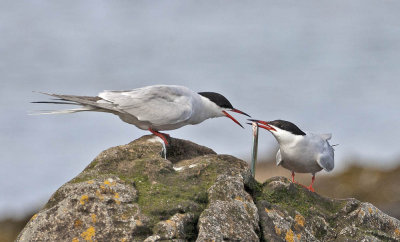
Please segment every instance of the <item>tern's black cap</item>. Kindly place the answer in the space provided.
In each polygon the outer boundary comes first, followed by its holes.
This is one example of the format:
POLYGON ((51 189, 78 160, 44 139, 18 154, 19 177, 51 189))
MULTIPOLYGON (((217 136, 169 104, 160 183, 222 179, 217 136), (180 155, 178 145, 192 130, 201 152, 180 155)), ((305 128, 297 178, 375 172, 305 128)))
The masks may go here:
POLYGON ((295 135, 302 135, 302 136, 306 135, 303 131, 299 129, 296 125, 288 121, 282 120, 276 120, 268 122, 269 125, 272 125, 283 130, 285 130, 295 135))
POLYGON ((198 94, 203 96, 207 98, 211 101, 218 105, 220 107, 224 108, 228 108, 233 109, 233 107, 231 103, 222 95, 218 93, 212 92, 199 92, 198 94))

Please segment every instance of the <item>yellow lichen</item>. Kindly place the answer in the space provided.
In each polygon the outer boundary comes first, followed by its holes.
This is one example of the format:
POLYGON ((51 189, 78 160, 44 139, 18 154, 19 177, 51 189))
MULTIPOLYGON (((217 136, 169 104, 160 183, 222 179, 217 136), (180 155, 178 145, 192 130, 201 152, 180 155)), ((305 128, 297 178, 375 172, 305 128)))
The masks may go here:
POLYGON ((122 238, 121 241, 122 242, 126 242, 128 240, 126 238, 122 238))
POLYGON ((285 240, 288 242, 292 242, 296 241, 294 239, 294 234, 292 230, 290 228, 286 233, 285 240))
POLYGON ((297 235, 298 240, 301 240, 301 234, 300 233, 298 234, 297 235))
POLYGON ((305 219, 302 215, 296 214, 295 217, 295 221, 296 223, 294 227, 297 231, 299 231, 304 228, 305 223, 305 219))
POLYGON ((75 228, 80 227, 82 225, 82 221, 78 219, 76 221, 75 219, 74 226, 75 228))
POLYGON ((281 235, 281 229, 275 225, 275 231, 277 235, 281 235))
POLYGON ((93 241, 92 238, 95 234, 95 228, 92 226, 90 226, 87 230, 81 233, 81 236, 84 240, 89 241, 93 241))
POLYGON ((371 207, 368 207, 368 210, 371 215, 373 211, 371 207))
POLYGON ((84 206, 85 202, 89 201, 89 196, 87 195, 82 195, 82 196, 80 201, 82 206, 83 204, 84 206))
POLYGON ((104 196, 101 194, 100 190, 96 190, 96 195, 100 200, 104 200, 104 196))
POLYGON ((93 223, 96 223, 97 219, 97 218, 96 214, 91 214, 91 218, 93 223))
POLYGON ((119 193, 115 193, 114 195, 114 199, 117 204, 119 205, 120 204, 119 197, 119 193))
POLYGON ((265 212, 268 213, 270 212, 270 210, 266 208, 265 207, 265 212))
POLYGON ((87 181, 88 184, 93 184, 95 182, 92 180, 87 181))
POLYGON ((400 237, 400 231, 397 227, 394 232, 396 237, 400 237))
POLYGON ((31 218, 31 220, 33 220, 37 218, 38 214, 34 214, 31 218))
POLYGON ((79 239, 75 237, 75 238, 72 239, 72 242, 79 242, 79 239))
POLYGON ((241 197, 237 196, 236 198, 235 196, 235 200, 237 200, 243 202, 243 199, 241 197))
POLYGON ((135 220, 136 225, 138 226, 142 226, 144 224, 139 220, 135 220))
POLYGON ((80 200, 80 204, 82 205, 86 204, 84 203, 87 202, 89 198, 88 195, 82 195, 80 200))
POLYGON ((171 220, 167 219, 169 220, 166 220, 166 223, 172 226, 175 226, 175 222, 171 220))
POLYGON ((115 181, 110 178, 104 181, 105 186, 106 185, 111 186, 115 186, 116 185, 116 181, 115 181))

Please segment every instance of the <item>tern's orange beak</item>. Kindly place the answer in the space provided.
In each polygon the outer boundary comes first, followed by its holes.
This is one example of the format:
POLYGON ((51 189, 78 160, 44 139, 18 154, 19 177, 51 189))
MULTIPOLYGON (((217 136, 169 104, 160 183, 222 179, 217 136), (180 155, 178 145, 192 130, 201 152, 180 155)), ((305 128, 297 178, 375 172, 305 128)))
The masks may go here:
MULTIPOLYGON (((243 128, 244 128, 237 120, 228 113, 226 111, 222 111, 224 115, 232 120, 237 124, 243 128)), ((235 110, 234 112, 241 113, 246 115, 248 115, 238 110, 234 109, 232 109, 232 111, 235 110)))
POLYGON ((273 130, 271 131, 276 131, 276 129, 275 129, 271 126, 267 123, 269 122, 258 120, 252 119, 248 119, 249 121, 256 122, 260 128, 263 128, 270 131, 273 130))

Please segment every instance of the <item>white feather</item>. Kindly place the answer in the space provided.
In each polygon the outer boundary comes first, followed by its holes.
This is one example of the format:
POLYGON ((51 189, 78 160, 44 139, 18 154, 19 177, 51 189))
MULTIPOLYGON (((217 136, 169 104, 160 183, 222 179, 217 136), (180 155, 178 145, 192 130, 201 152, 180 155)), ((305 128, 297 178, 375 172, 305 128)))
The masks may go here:
POLYGON ((66 95, 43 93, 44 94, 59 98, 63 101, 57 104, 65 104, 63 100, 69 101, 82 106, 84 108, 55 111, 45 111, 37 114, 64 114, 85 111, 91 111, 106 112, 114 114, 120 117, 123 121, 134 125, 143 130, 151 129, 157 131, 176 129, 189 124, 197 124, 207 119, 211 118, 224 116, 223 109, 213 102, 183 86, 163 85, 156 85, 125 91, 105 91, 100 93, 97 97, 93 97, 66 95))
POLYGON ((331 134, 325 134, 323 135, 306 132, 306 135, 295 135, 290 132, 278 128, 273 126, 277 131, 270 131, 278 141, 280 148, 276 155, 276 161, 277 165, 280 165, 291 171, 302 173, 310 173, 314 174, 323 169, 330 172, 334 167, 334 153, 333 149, 327 140, 331 138, 331 134))
POLYGON ((43 110, 35 111, 31 113, 28 114, 31 115, 44 115, 61 114, 68 114, 80 112, 87 111, 91 111, 94 109, 90 107, 82 107, 80 108, 73 109, 59 110, 43 110))

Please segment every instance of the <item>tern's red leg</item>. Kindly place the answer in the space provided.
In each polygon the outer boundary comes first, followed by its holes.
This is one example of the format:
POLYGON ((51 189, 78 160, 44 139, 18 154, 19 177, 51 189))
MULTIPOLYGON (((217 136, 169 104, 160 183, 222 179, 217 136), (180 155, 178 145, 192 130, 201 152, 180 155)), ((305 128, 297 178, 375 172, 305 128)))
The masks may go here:
POLYGON ((313 175, 312 180, 312 181, 309 187, 307 187, 310 191, 315 192, 312 186, 315 180, 315 175, 313 175))
POLYGON ((168 146, 168 142, 164 135, 169 136, 169 135, 161 133, 157 131, 155 131, 150 128, 148 130, 153 134, 161 138, 164 142, 166 146, 168 146))
POLYGON ((315 179, 315 176, 313 176, 311 185, 308 187, 295 181, 294 178, 295 174, 293 170, 292 173, 292 183, 294 183, 304 187, 308 189, 313 192, 314 192, 314 188, 313 190, 312 185, 315 179))

